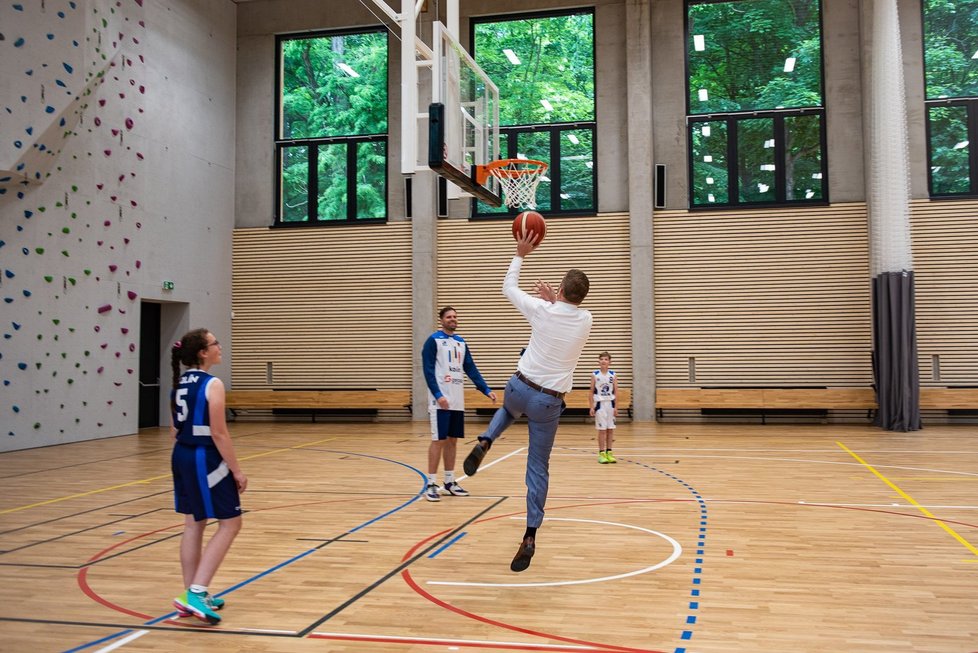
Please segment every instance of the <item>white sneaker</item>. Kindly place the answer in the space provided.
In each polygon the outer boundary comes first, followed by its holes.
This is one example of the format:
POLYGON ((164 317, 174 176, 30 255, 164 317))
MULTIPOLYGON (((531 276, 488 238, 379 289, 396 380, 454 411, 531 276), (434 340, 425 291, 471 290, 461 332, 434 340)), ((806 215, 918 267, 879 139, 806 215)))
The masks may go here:
POLYGON ((435 502, 440 501, 440 497, 439 486, 436 484, 428 484, 424 493, 425 499, 431 502, 435 502))
POLYGON ((443 490, 446 494, 454 496, 469 496, 470 493, 463 488, 456 482, 452 482, 450 483, 446 483, 443 490))

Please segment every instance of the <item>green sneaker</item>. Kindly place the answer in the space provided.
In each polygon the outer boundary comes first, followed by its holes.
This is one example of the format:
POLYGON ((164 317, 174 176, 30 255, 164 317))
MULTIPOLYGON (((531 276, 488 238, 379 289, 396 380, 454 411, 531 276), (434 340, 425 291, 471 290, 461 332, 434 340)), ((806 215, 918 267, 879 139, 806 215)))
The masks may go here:
MULTIPOLYGON (((184 613, 192 615, 205 622, 212 625, 218 624, 221 620, 221 616, 216 613, 214 600, 206 594, 196 594, 188 590, 183 593, 174 599, 173 604, 182 617, 184 613)), ((221 603, 223 607, 223 600, 218 599, 221 603)))
MULTIPOLYGON (((208 593, 205 600, 210 607, 214 610, 220 610, 224 607, 225 603, 224 599, 212 596, 208 593)), ((177 607, 177 616, 180 618, 185 618, 194 616, 193 613, 181 607, 177 607)))
POLYGON ((605 464, 609 462, 605 451, 600 451, 598 455, 598 462, 601 464, 605 464))
POLYGON ((617 463, 617 461, 612 454, 612 452, 610 449, 605 452, 606 462, 609 463, 617 463))

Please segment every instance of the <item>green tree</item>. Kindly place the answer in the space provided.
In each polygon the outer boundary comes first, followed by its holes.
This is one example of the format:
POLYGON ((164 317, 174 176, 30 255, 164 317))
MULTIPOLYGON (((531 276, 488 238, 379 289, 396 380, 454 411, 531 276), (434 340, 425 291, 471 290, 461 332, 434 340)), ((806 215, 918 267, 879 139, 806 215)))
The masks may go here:
POLYGON ((978 0, 924 0, 924 49, 926 80, 927 99, 967 97, 978 97, 978 0))
POLYGON ((822 106, 821 67, 820 11, 819 0, 734 0, 729 2, 690 4, 688 13, 689 33, 689 91, 690 113, 696 114, 822 106), (793 69, 786 72, 786 61, 794 59, 793 69), (707 96, 701 100, 701 92, 707 96))
MULTIPOLYGON (((385 32, 360 33, 287 39, 281 42, 282 71, 281 102, 281 138, 294 140, 351 137, 386 134, 388 109, 387 94, 387 37, 385 32)), ((298 198, 308 191, 309 166, 314 164, 319 185, 317 218, 321 220, 347 219, 347 184, 356 183, 357 217, 383 217, 385 213, 385 187, 386 148, 380 148, 384 163, 378 166, 376 152, 361 151, 365 143, 352 143, 348 145, 357 149, 358 173, 355 179, 349 179, 347 167, 347 143, 318 143, 316 161, 310 162, 307 152, 300 149, 293 155, 289 146, 283 156, 282 180, 284 209, 282 219, 291 221, 307 219, 308 200, 303 204, 298 198)))

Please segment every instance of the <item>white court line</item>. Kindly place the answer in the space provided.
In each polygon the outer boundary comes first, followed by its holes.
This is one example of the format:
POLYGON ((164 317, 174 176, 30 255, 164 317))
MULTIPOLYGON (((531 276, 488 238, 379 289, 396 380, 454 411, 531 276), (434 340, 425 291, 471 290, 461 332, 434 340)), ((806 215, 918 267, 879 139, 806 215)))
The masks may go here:
MULTIPOLYGON (((620 579, 647 573, 666 566, 678 558, 682 552, 682 547, 676 540, 662 533, 637 526, 622 523, 585 519, 563 518, 545 518, 544 522, 555 521, 590 523, 627 528, 659 536, 672 544, 673 552, 669 557, 661 562, 651 566, 626 573, 603 577, 565 581, 520 583, 495 583, 440 581, 426 581, 430 585, 441 585, 479 587, 549 587, 587 584, 620 579)), ((524 519, 521 517, 513 517, 510 519, 524 519)))
POLYGON ((404 643, 408 642, 469 645, 477 645, 481 647, 488 645, 517 647, 528 650, 562 650, 573 649, 585 651, 604 650, 593 646, 565 644, 548 644, 507 641, 457 639, 459 638, 438 638, 382 635, 349 633, 323 632, 314 631, 311 635, 318 637, 340 640, 379 642, 404 643))
MULTIPOLYGON (((510 457, 520 453, 526 450, 526 447, 522 447, 517 449, 512 452, 501 457, 487 464, 480 466, 479 471, 482 471, 494 465, 503 461, 510 457)), ((457 480, 462 480, 470 477, 463 475, 457 480)))
POLYGON ((95 653, 108 653, 108 652, 125 645, 134 640, 148 633, 148 630, 140 630, 106 647, 100 649, 95 653))

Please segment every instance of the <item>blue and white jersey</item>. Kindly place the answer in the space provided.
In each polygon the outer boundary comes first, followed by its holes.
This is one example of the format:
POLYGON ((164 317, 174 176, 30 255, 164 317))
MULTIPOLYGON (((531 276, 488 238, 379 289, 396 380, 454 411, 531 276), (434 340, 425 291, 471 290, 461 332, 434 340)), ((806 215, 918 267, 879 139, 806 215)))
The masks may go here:
POLYGON ((171 398, 175 407, 173 415, 173 424, 177 431, 176 440, 182 444, 214 446, 209 421, 209 405, 206 395, 207 387, 216 378, 200 369, 189 369, 181 376, 178 387, 171 391, 171 398))
POLYGON ((468 375, 482 394, 487 394, 491 391, 478 370, 463 338, 457 335, 450 335, 438 330, 427 339, 422 349, 422 367, 429 393, 429 407, 433 410, 438 408, 436 400, 444 395, 449 403, 449 410, 464 411, 464 375, 468 375))
POLYGON ((609 369, 607 373, 602 373, 599 368, 593 371, 595 392, 594 397, 594 405, 596 410, 613 407, 615 398, 614 389, 615 374, 614 370, 609 369))

